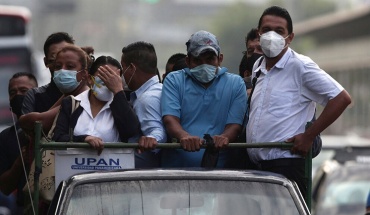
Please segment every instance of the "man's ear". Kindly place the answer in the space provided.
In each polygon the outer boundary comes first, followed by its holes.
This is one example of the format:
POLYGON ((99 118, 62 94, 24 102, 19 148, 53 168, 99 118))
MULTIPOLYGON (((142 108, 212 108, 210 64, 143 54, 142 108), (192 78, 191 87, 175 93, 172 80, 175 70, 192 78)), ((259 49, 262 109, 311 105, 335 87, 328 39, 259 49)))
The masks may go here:
POLYGON ((219 60, 218 64, 220 67, 223 60, 223 53, 220 53, 219 58, 218 56, 219 60))
POLYGON ((289 35, 288 39, 289 39, 288 45, 289 44, 293 41, 294 36, 295 36, 293 32, 289 35))
POLYGON ((44 64, 48 69, 48 63, 46 57, 43 58, 44 64))

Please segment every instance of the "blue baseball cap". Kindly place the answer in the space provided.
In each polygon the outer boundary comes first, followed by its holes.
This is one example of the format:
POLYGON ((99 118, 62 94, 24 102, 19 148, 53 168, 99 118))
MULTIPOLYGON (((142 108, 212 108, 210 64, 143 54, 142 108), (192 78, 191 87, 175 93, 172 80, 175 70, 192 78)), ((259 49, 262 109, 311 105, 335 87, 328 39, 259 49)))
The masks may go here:
POLYGON ((202 53, 206 51, 212 51, 218 56, 220 52, 220 48, 218 40, 217 41, 216 36, 209 32, 202 30, 192 34, 190 38, 186 44, 187 46, 187 53, 193 55, 191 56, 197 57, 202 53))

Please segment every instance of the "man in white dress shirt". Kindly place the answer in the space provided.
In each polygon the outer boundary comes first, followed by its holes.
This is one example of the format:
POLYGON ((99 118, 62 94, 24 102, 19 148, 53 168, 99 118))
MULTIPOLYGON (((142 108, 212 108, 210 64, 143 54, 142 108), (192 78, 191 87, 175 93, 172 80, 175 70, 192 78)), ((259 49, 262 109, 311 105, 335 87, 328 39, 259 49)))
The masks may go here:
POLYGON ((286 9, 277 6, 273 6, 266 9, 259 20, 258 31, 260 38, 260 43, 264 56, 260 65, 258 59, 253 67, 252 79, 257 77, 254 91, 251 98, 249 121, 247 127, 247 143, 270 142, 278 142, 285 141, 295 143, 290 151, 273 148, 258 148, 248 149, 249 157, 260 169, 279 173, 297 182, 303 196, 307 193, 307 182, 304 178, 304 157, 311 148, 314 138, 336 120, 351 102, 350 96, 344 88, 309 58, 299 54, 288 47, 294 37, 291 17, 286 9), (310 128, 305 129, 306 123, 312 120, 315 113, 316 102, 324 106, 324 110, 310 128))

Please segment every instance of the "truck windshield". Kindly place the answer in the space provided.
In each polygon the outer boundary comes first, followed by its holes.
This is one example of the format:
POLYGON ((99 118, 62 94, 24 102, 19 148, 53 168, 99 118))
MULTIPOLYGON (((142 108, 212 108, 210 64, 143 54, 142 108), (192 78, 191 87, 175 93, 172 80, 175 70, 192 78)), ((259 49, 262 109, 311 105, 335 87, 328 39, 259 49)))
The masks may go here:
POLYGON ((286 187, 276 184, 260 182, 233 181, 211 180, 142 180, 140 181, 122 181, 98 183, 85 184, 75 187, 67 207, 67 214, 110 214, 153 214, 168 215, 174 214, 181 215, 202 215, 215 214, 213 215, 251 214, 255 215, 262 214, 278 214, 291 215, 300 214, 291 195, 286 187))

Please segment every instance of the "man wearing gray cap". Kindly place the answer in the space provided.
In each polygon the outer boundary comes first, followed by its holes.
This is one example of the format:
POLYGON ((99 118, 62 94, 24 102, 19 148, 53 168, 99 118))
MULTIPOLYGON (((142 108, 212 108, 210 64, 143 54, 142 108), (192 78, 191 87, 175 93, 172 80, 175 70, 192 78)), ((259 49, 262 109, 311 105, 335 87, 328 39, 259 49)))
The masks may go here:
POLYGON ((216 167, 223 167, 227 155, 225 147, 231 142, 235 140, 240 132, 246 110, 246 101, 247 97, 243 80, 240 76, 228 72, 227 68, 220 67, 223 59, 223 55, 220 51, 219 43, 214 35, 206 31, 198 31, 192 35, 186 44, 187 48, 186 62, 189 67, 182 70, 170 73, 167 77, 162 90, 161 107, 163 120, 167 131, 170 137, 176 138, 183 148, 183 150, 177 149, 162 150, 162 167, 200 167, 204 149, 200 149, 202 143, 204 134, 209 134, 212 136, 216 149, 221 149, 216 167))

